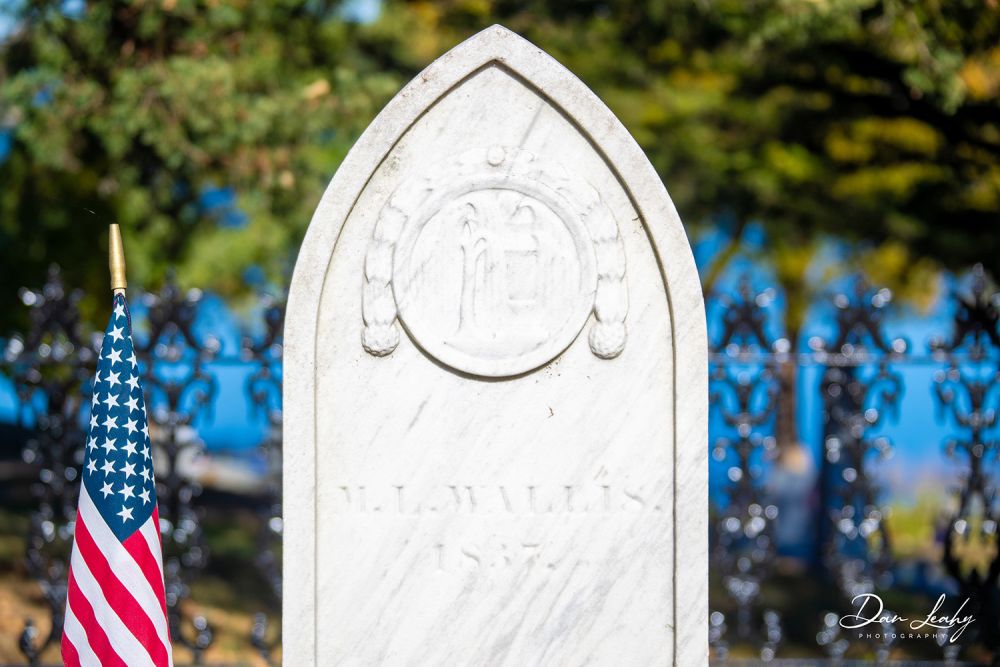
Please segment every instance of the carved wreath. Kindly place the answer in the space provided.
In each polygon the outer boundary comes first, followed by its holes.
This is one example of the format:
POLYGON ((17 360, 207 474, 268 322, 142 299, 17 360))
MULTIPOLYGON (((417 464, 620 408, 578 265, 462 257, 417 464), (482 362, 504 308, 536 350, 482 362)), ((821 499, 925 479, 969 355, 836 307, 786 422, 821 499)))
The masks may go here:
POLYGON ((582 220, 593 245, 597 278, 593 311, 596 321, 588 332, 591 351, 600 358, 610 359, 619 355, 625 347, 628 298, 625 277, 626 268, 624 247, 614 215, 593 186, 552 161, 540 159, 524 149, 494 146, 487 150, 480 149, 468 152, 438 165, 419 177, 405 181, 393 194, 380 213, 365 257, 362 313, 364 324, 362 339, 364 349, 373 356, 389 355, 399 343, 398 311, 392 286, 394 254, 401 234, 410 217, 431 199, 436 191, 453 189, 449 185, 459 181, 486 182, 502 177, 505 183, 524 182, 553 191, 577 213, 582 220))

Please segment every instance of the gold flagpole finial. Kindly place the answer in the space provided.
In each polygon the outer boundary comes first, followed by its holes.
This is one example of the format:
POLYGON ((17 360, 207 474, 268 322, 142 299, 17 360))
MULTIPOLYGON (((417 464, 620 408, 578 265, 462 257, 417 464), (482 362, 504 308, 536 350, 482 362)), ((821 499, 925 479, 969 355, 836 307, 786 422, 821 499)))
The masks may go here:
POLYGON ((123 292, 127 286, 124 253, 120 229, 118 224, 110 224, 109 247, 109 266, 111 277, 111 288, 116 293, 123 292))

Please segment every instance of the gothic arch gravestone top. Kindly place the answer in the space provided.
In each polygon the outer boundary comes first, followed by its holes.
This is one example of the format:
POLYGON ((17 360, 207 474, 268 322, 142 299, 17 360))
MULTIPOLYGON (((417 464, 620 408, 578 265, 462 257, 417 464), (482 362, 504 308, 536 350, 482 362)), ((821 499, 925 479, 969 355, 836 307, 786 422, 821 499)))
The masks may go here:
POLYGON ((589 89, 542 50, 496 25, 441 56, 401 91, 369 126, 337 171, 313 217, 296 265, 286 318, 283 657, 288 664, 706 665, 707 661, 707 347, 700 285, 685 231, 663 185, 633 138, 589 89))

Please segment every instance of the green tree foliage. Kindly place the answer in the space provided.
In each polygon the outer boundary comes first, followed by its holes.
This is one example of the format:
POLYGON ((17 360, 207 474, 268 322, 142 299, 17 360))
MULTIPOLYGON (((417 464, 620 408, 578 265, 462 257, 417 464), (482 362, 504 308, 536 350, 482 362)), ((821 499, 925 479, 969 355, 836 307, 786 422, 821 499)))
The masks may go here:
MULTIPOLYGON (((29 3, 17 10, 21 27, 0 49, 0 122, 13 130, 13 152, 0 169, 0 256, 6 275, 1 305, 8 306, 15 284, 39 282, 45 264, 55 260, 72 270, 72 280, 103 295, 103 223, 112 218, 125 225, 132 277, 153 286, 168 264, 178 265, 184 281, 230 293, 241 291, 245 266, 262 265, 274 278, 286 269, 325 183, 354 139, 392 92, 433 58, 482 27, 499 21, 547 49, 600 94, 646 150, 689 225, 731 220, 735 244, 750 221, 764 225, 776 258, 800 257, 827 233, 858 243, 858 256, 889 280, 927 270, 930 262, 958 268, 978 260, 1000 274, 1000 9, 996 0, 651 0, 640 2, 457 0, 383 3, 378 19, 368 24, 350 23, 337 3, 162 0, 90 3, 75 19, 64 16, 58 3, 29 3), (198 204, 206 187, 231 186, 248 221, 243 227, 219 226, 217 212, 198 204)), ((782 271, 791 290, 805 271, 782 271)))
POLYGON ((0 312, 10 312, 18 284, 40 284, 50 261, 61 263, 71 286, 84 286, 93 303, 106 298, 106 223, 116 221, 123 225, 131 281, 154 288, 172 264, 184 283, 238 294, 246 267, 261 266, 276 280, 286 272, 328 178, 358 134, 398 86, 398 76, 358 49, 357 27, 337 16, 338 5, 320 2, 178 2, 90 2, 77 18, 64 15, 61 2, 29 2, 17 11, 18 28, 0 50, 0 121, 14 132, 13 152, 0 168, 0 260, 4 273, 0 312), (231 187, 246 224, 219 224, 223 212, 205 204, 207 189, 231 187))
POLYGON ((482 0, 456 0, 449 2, 387 5, 386 16, 373 29, 396 47, 398 65, 414 69, 442 49, 490 21, 499 20, 549 50, 591 85, 608 103, 641 144, 664 179, 684 219, 690 224, 725 218, 735 221, 735 239, 750 220, 764 223, 777 255, 798 254, 819 232, 890 246, 875 256, 907 257, 902 269, 923 270, 922 256, 956 268, 981 260, 996 272, 1000 265, 1000 13, 997 2, 889 0, 651 0, 646 2, 580 1, 525 3, 482 0), (406 33, 426 36, 418 41, 401 39, 406 33))

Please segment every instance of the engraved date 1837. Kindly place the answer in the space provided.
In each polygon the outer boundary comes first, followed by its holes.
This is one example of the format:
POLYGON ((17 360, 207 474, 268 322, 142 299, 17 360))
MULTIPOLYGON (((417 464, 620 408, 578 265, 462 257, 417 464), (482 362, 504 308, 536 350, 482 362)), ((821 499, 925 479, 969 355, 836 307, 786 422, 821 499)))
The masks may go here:
POLYGON ((433 555, 437 569, 445 573, 478 572, 512 570, 519 570, 537 567, 555 569, 560 563, 561 559, 547 553, 541 541, 512 541, 493 544, 479 544, 470 542, 454 543, 446 543, 440 542, 434 545, 433 555))

